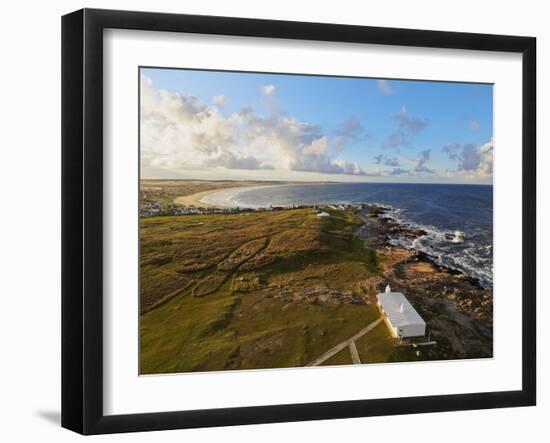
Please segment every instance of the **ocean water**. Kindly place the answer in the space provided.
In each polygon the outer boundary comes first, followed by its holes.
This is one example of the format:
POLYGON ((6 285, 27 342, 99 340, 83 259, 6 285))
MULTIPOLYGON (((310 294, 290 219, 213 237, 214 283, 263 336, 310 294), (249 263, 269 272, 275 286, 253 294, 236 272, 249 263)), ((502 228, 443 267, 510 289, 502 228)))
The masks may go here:
POLYGON ((412 242, 400 237, 392 239, 395 244, 425 252, 437 263, 460 271, 469 276, 477 279, 483 286, 492 288, 493 275, 493 187, 486 185, 408 184, 365 183, 355 184, 311 184, 268 186, 241 190, 225 197, 232 200, 232 204, 244 207, 263 207, 271 205, 357 203, 377 203, 392 207, 385 215, 405 224, 422 229, 428 234, 412 242))

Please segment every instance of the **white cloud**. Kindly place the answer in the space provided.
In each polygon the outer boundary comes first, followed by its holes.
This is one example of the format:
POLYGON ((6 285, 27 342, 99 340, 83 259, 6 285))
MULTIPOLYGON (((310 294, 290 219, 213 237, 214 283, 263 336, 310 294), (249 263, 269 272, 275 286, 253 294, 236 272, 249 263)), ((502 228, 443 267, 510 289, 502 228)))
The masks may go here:
POLYGON ((374 157, 375 162, 377 165, 381 165, 393 167, 399 167, 400 165, 399 161, 397 157, 390 157, 383 154, 378 155, 374 157))
POLYGON ((384 154, 380 154, 374 157, 375 164, 385 167, 390 167, 391 169, 384 168, 383 173, 387 175, 401 175, 408 174, 414 176, 429 174, 436 174, 435 170, 428 167, 431 155, 431 149, 425 149, 427 150, 420 151, 416 157, 408 157, 402 156, 398 158, 395 156, 391 157, 384 154), (401 161, 404 162, 409 169, 402 166, 401 161))
POLYGON ((274 85, 272 84, 268 84, 270 85, 266 85, 262 86, 262 91, 265 95, 270 96, 274 94, 276 89, 274 85))
MULTIPOLYGON (((328 151, 329 139, 316 126, 300 121, 285 113, 273 110, 268 116, 261 116, 250 108, 245 108, 238 113, 225 116, 220 113, 217 106, 208 106, 195 97, 156 89, 149 78, 141 76, 141 161, 144 168, 169 170, 184 169, 201 169, 217 168, 250 170, 267 169, 334 174, 365 175, 364 171, 358 163, 332 157, 328 151)), ((275 91, 274 85, 267 85, 263 91, 271 97, 275 91)))
POLYGON ((228 148, 235 145, 238 135, 235 117, 224 118, 215 106, 206 106, 197 98, 155 89, 150 80, 142 75, 141 82, 141 137, 140 141, 142 162, 144 166, 168 169, 215 166, 218 161, 221 166, 234 167, 239 164, 239 159, 245 159, 251 165, 250 155, 228 148), (230 150, 230 155, 224 154, 230 150))
POLYGON ((230 169, 245 169, 249 170, 264 169, 274 169, 269 165, 263 164, 256 158, 250 155, 237 155, 230 151, 223 151, 205 160, 204 166, 219 167, 230 169))
POLYGON ((377 80, 377 83, 378 89, 382 94, 386 95, 390 95, 394 92, 389 82, 386 80, 380 79, 382 80, 377 80))
POLYGON ((221 107, 225 106, 228 102, 229 100, 227 96, 223 95, 217 95, 212 98, 212 100, 213 104, 219 107, 221 107))
POLYGON ((492 139, 491 141, 479 147, 479 152, 481 159, 479 164, 478 169, 488 175, 492 175, 493 173, 494 143, 492 139))
POLYGON ((285 113, 273 113, 266 117, 260 116, 248 110, 244 116, 244 142, 254 152, 270 153, 270 163, 277 169, 293 171, 316 172, 330 174, 346 174, 361 175, 365 173, 357 163, 352 163, 342 159, 331 157, 328 151, 328 137, 320 132, 316 126, 300 121, 285 113))
POLYGON ((492 140, 478 147, 472 144, 467 144, 451 143, 443 147, 443 150, 451 160, 456 161, 456 172, 460 172, 471 178, 487 178, 493 175, 493 158, 494 144, 492 140))
POLYGON ((416 159, 416 164, 413 172, 420 173, 434 174, 436 171, 428 167, 427 165, 430 160, 431 149, 420 151, 416 159))
POLYGON ((402 175, 406 175, 410 174, 410 170, 399 167, 395 167, 386 174, 392 176, 402 175))
POLYGON ((414 115, 409 114, 405 106, 403 106, 400 111, 392 115, 397 124, 397 128, 388 138, 383 145, 384 148, 398 148, 402 146, 409 146, 417 135, 428 126, 428 122, 414 115))
POLYGON ((334 137, 332 145, 337 150, 343 149, 346 145, 360 142, 366 139, 367 135, 359 119, 355 116, 352 116, 335 128, 333 133, 334 137))

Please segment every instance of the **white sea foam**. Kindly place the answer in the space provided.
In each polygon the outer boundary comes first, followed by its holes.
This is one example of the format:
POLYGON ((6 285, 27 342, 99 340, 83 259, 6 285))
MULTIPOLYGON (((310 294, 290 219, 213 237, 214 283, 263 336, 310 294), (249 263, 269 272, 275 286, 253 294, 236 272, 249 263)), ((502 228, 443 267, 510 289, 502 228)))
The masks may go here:
MULTIPOLYGON (((488 257, 483 257, 479 252, 480 247, 473 242, 467 240, 464 231, 444 231, 430 225, 424 225, 413 222, 406 218, 401 210, 392 207, 379 216, 383 218, 391 219, 407 228, 424 231, 426 234, 412 240, 404 236, 399 235, 391 239, 391 244, 422 252, 428 255, 436 264, 462 272, 466 275, 477 279, 481 285, 488 288, 492 287, 493 275, 492 260, 488 257)), ((487 254, 492 250, 492 245, 480 246, 487 254)))
POLYGON ((460 243, 464 242, 465 235, 464 232, 457 230, 454 233, 454 235, 451 241, 454 243, 460 243))

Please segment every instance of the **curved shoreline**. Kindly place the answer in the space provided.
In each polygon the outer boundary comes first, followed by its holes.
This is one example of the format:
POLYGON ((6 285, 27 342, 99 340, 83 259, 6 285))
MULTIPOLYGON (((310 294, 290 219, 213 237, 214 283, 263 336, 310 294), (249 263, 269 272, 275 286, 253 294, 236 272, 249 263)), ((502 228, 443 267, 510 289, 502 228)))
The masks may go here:
MULTIPOLYGON (((247 187, 245 186, 238 186, 240 187, 221 188, 198 192, 193 194, 177 197, 174 199, 174 203, 186 206, 192 206, 202 208, 209 208, 220 207, 219 205, 213 204, 205 200, 208 196, 219 193, 225 191, 232 191, 239 190, 238 193, 242 190, 250 188, 254 188, 254 186, 247 187)), ((230 206, 221 206, 224 207, 232 207, 230 206)))
POLYGON ((225 208, 245 207, 254 209, 267 207, 262 205, 246 204, 247 205, 240 204, 236 199, 237 196, 243 192, 249 190, 255 190, 276 187, 289 186, 289 184, 272 184, 270 185, 264 185, 240 187, 230 188, 224 189, 204 195, 201 199, 201 202, 208 205, 225 208))
MULTIPOLYGON (((272 184, 270 185, 261 185, 241 186, 215 189, 204 191, 185 196, 177 197, 174 199, 174 203, 187 206, 192 206, 202 208, 229 208, 244 207, 234 200, 237 195, 244 191, 249 190, 283 186, 287 186, 290 184, 272 184)), ((246 207, 255 208, 259 208, 264 206, 252 205, 246 205, 246 207)))

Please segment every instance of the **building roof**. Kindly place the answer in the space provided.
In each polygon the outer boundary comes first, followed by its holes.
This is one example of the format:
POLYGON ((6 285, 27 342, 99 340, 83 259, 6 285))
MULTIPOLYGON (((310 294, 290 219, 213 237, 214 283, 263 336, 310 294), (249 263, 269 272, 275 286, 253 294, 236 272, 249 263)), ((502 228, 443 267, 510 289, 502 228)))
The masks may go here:
POLYGON ((415 324, 425 324, 425 322, 404 295, 400 292, 388 292, 384 293, 378 293, 377 298, 392 325, 396 327, 415 324))

